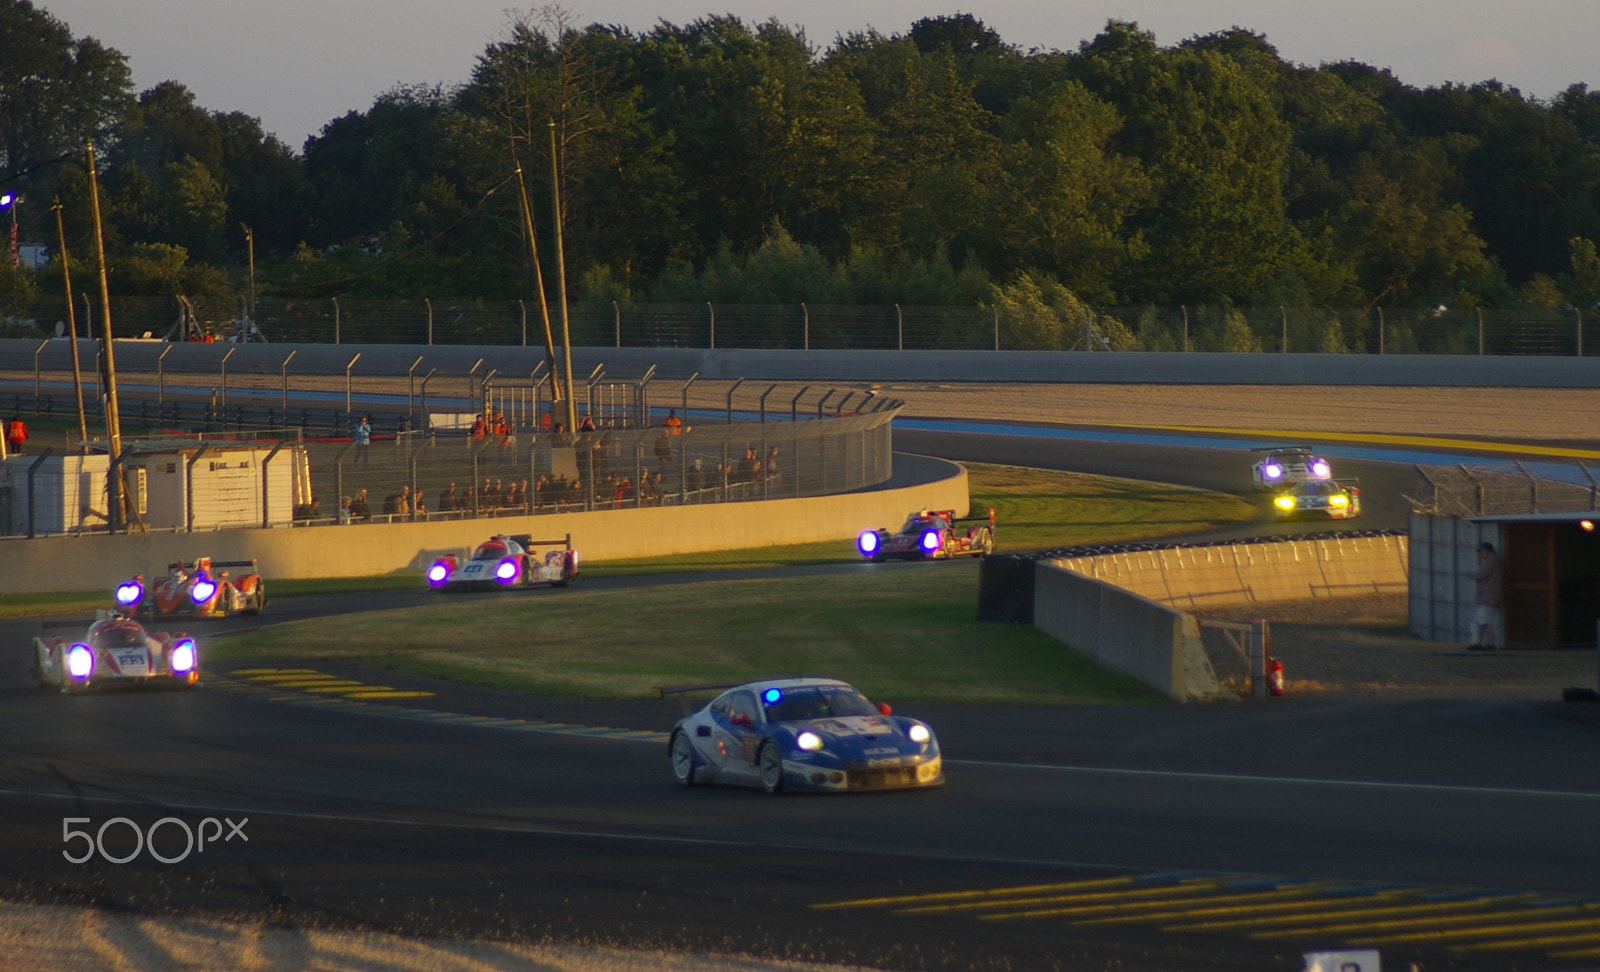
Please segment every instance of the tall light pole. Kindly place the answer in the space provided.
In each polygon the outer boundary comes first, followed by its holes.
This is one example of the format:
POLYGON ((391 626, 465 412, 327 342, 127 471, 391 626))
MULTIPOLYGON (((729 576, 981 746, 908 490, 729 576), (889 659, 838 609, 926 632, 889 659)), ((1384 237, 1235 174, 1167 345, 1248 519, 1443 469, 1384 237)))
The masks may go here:
POLYGON ((69 258, 66 243, 62 213, 63 208, 58 199, 53 202, 52 208, 55 214, 58 231, 59 255, 62 264, 63 278, 65 289, 67 317, 78 419, 80 428, 80 441, 88 440, 82 381, 80 355, 77 342, 75 305, 73 300, 69 258))
POLYGON ((256 290, 255 285, 254 262, 253 231, 248 225, 241 222, 247 245, 249 298, 247 319, 243 332, 240 336, 240 341, 248 341, 256 317, 256 290))
POLYGON ((19 235, 17 210, 24 198, 19 194, 10 191, 0 194, 0 206, 10 208, 11 217, 9 233, 9 249, 11 264, 14 268, 20 267, 19 235))
POLYGON ((563 238, 563 220, 560 193, 560 178, 555 121, 551 119, 549 124, 552 170, 552 183, 557 269, 557 285, 564 353, 564 368, 567 397, 567 416, 569 433, 575 431, 577 427, 575 397, 573 393, 573 381, 568 306, 565 277, 563 238))
POLYGON ((109 291, 93 139, 86 139, 87 164, 101 306, 103 356, 109 453, 108 500, 108 523, 110 532, 115 533, 123 518, 123 496, 121 468, 121 438, 120 415, 115 373, 109 291))

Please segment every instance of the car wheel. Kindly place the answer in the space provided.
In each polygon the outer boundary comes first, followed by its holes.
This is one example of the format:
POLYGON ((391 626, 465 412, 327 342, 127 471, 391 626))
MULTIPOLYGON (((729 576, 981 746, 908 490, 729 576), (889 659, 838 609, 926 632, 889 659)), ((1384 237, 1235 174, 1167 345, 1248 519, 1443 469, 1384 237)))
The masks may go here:
POLYGON ((776 795, 782 793, 784 786, 782 757, 775 744, 769 741, 764 743, 758 756, 758 762, 762 786, 767 793, 776 795))
POLYGON ((258 615, 265 607, 267 600, 264 582, 258 579, 254 592, 250 599, 248 608, 239 613, 250 615, 258 615))
POLYGON ((696 761, 692 743, 682 731, 674 731, 669 746, 670 761, 673 774, 680 784, 687 787, 696 785, 696 761))
POLYGON ((986 556, 992 554, 995 546, 995 543, 992 531, 987 528, 982 528, 980 532, 977 549, 974 553, 975 556, 986 556))

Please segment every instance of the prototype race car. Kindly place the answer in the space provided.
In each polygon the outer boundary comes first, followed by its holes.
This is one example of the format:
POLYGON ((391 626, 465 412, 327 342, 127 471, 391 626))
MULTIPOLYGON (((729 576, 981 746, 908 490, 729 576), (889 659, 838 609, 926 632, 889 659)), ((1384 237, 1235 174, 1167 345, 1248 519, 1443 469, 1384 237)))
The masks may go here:
POLYGON ((788 791, 834 792, 935 787, 945 782, 939 745, 931 729, 921 721, 892 715, 888 704, 874 705, 850 684, 827 678, 787 678, 729 686, 708 686, 658 690, 658 694, 727 688, 706 707, 680 720, 671 735, 668 749, 673 776, 684 786, 715 782, 761 787, 772 794, 788 791))
POLYGON ((436 559, 426 572, 427 583, 436 590, 454 590, 547 584, 553 587, 565 587, 577 579, 579 559, 569 534, 562 540, 533 540, 530 535, 495 536, 477 547, 469 559, 462 561, 454 553, 436 559), (561 548, 546 552, 542 558, 533 547, 552 546, 561 548))
POLYGON ((1324 516, 1334 519, 1356 518, 1361 515, 1360 491, 1355 480, 1343 481, 1298 483, 1273 498, 1274 511, 1279 519, 1289 519, 1301 516, 1324 516))
POLYGON ((267 605, 267 594, 264 582, 257 570, 257 560, 215 561, 203 556, 190 565, 180 561, 169 564, 169 573, 149 590, 145 587, 143 574, 138 574, 117 587, 115 597, 120 610, 153 617, 190 616, 201 618, 223 617, 235 614, 258 614, 267 605), (234 579, 229 568, 248 568, 248 572, 234 579))
POLYGON ((1303 482, 1327 482, 1333 479, 1331 466, 1325 458, 1315 455, 1309 447, 1297 446, 1293 447, 1274 447, 1252 451, 1264 452, 1265 456, 1257 461, 1252 468, 1253 487, 1258 490, 1280 490, 1292 484, 1303 482))
POLYGON ((964 554, 982 556, 993 552, 995 545, 995 511, 991 507, 987 516, 957 518, 951 510, 924 510, 911 514, 897 533, 892 534, 886 529, 868 530, 859 534, 857 548, 863 557, 876 561, 888 559, 942 559, 964 554), (958 524, 976 524, 963 529, 958 524))
POLYGON ((71 694, 113 684, 135 684, 192 687, 198 684, 198 651, 193 639, 182 633, 172 635, 165 632, 148 633, 140 623, 120 612, 100 611, 81 638, 41 635, 34 638, 32 673, 40 688, 55 688, 71 694))

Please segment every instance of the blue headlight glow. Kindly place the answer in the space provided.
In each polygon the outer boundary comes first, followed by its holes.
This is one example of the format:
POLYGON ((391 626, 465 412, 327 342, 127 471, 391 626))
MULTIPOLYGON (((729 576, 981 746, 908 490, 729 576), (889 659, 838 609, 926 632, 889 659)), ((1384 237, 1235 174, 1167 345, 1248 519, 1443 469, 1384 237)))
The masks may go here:
POLYGON ((170 656, 170 668, 175 673, 187 673, 195 667, 195 647, 193 641, 188 639, 184 639, 174 643, 170 656))
POLYGON ((143 596, 144 592, 143 585, 136 581, 129 581, 118 586, 115 593, 116 601, 121 605, 125 607, 138 603, 143 596))
POLYGON ((79 679, 87 678, 93 670, 94 658, 92 650, 88 646, 81 644, 75 644, 67 651, 66 662, 68 672, 71 677, 79 679))
POLYGON ((217 590, 217 585, 201 575, 192 586, 191 599, 197 604, 202 604, 210 600, 217 590))
POLYGON ((508 558, 501 561, 496 570, 496 578, 503 583, 511 583, 517 578, 519 570, 516 559, 508 558))
POLYGON ((923 533, 920 539, 920 545, 924 551, 930 553, 936 550, 940 547, 942 541, 938 530, 928 530, 923 533))
POLYGON ((449 571, 447 564, 440 562, 436 562, 429 569, 427 573, 427 579, 430 585, 437 586, 444 584, 448 577, 449 571))
POLYGON ((780 689, 773 687, 765 690, 762 697, 764 702, 768 705, 774 705, 781 701, 783 694, 780 689))
POLYGON ((876 553, 880 544, 880 539, 876 531, 869 530, 861 533, 858 539, 858 549, 863 556, 870 557, 876 553))
POLYGON ((1331 474, 1331 468, 1327 461, 1323 459, 1318 458, 1311 460, 1310 469, 1313 475, 1319 478, 1329 478, 1331 474))

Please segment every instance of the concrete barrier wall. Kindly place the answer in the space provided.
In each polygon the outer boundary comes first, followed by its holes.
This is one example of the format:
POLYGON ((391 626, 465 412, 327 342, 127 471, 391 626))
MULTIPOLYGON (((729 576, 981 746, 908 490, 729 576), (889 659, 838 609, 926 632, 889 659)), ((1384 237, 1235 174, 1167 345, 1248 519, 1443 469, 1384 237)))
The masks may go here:
POLYGON ((1103 580, 1162 603, 1185 608, 1206 608, 1377 593, 1405 593, 1408 588, 1408 540, 1405 536, 1333 537, 1322 539, 1175 548, 1064 559, 1053 563, 1088 576, 1103 580))
POLYGON ((809 498, 418 523, 231 530, 208 533, 154 533, 117 536, 96 535, 0 541, 0 595, 110 589, 137 571, 149 577, 165 573, 169 562, 203 556, 229 560, 257 558, 269 585, 273 579, 310 579, 420 571, 440 553, 465 552, 494 534, 532 534, 535 539, 558 539, 570 532, 582 559, 588 562, 838 540, 842 554, 862 529, 899 526, 910 511, 926 508, 954 509, 964 516, 969 504, 966 469, 944 460, 896 455, 896 477, 889 486, 861 492, 809 498))
POLYGON ((1220 688, 1201 644, 1198 622, 1191 615, 1055 563, 1039 563, 1035 575, 1035 626, 1107 669, 1128 675, 1179 702, 1218 697, 1220 688))
POLYGON ((1184 610, 1379 593, 1405 593, 1408 588, 1408 542, 1405 536, 1350 537, 1178 548, 1060 559, 1036 565, 1034 614, 1035 626, 1111 670, 1127 674, 1179 701, 1219 697, 1218 683, 1200 642, 1198 621, 1184 610))
MULTIPOLYGON (((696 372, 708 380, 911 381, 1288 385, 1416 385, 1421 373, 1429 386, 1572 388, 1600 388, 1600 357, 1495 356, 1491 355, 1245 354, 1154 352, 797 350, 574 347, 573 371, 586 375, 602 363, 611 375, 637 375, 656 365, 658 378, 681 380, 696 372)), ((371 345, 235 345, 118 341, 115 348, 118 370, 155 371, 157 357, 166 352, 163 368, 170 374, 201 373, 216 375, 223 354, 236 349, 227 366, 229 374, 278 375, 286 357, 294 351, 293 373, 343 376, 352 356, 361 355, 353 370, 355 376, 405 375, 420 355, 420 371, 465 374, 480 359, 489 355, 502 375, 526 375, 545 359, 542 348, 514 346, 371 345)), ((32 372, 38 340, 0 339, 0 370, 32 372)), ((45 370, 70 368, 70 349, 65 341, 53 341, 40 353, 39 364, 45 370)), ((83 342, 87 361, 94 361, 93 342, 83 342)))

